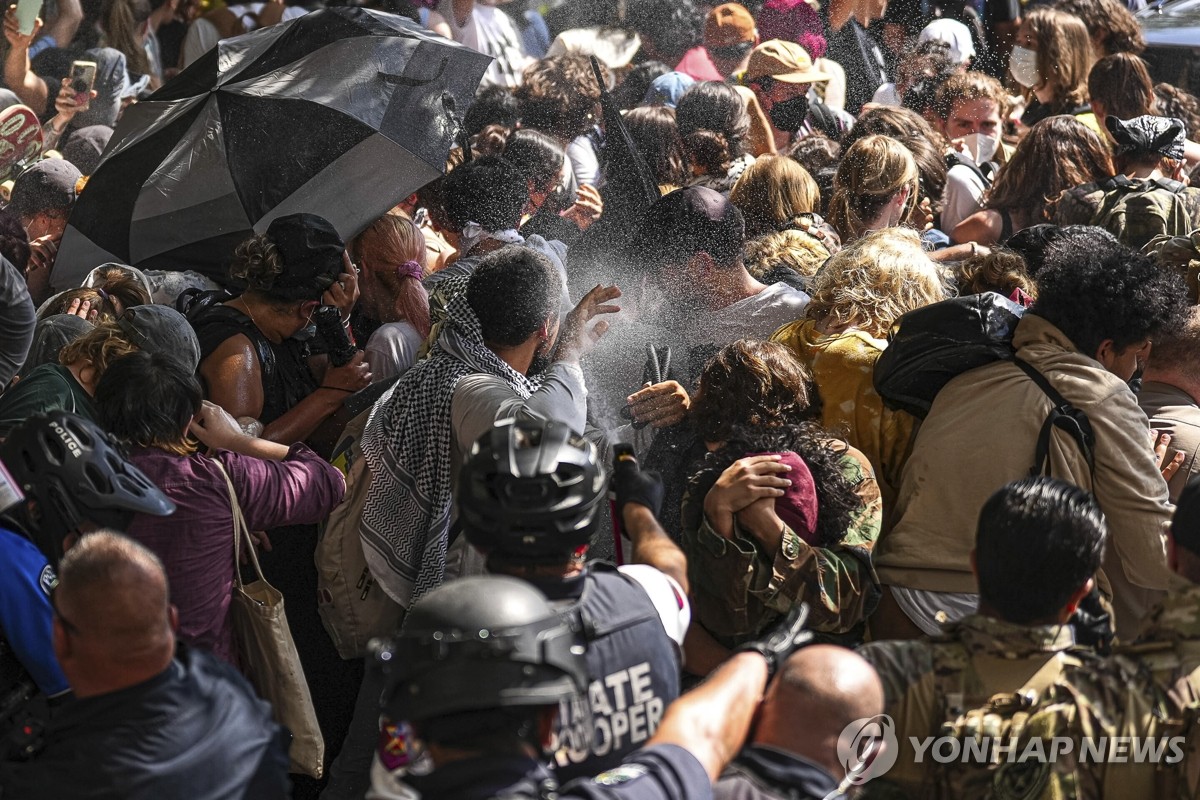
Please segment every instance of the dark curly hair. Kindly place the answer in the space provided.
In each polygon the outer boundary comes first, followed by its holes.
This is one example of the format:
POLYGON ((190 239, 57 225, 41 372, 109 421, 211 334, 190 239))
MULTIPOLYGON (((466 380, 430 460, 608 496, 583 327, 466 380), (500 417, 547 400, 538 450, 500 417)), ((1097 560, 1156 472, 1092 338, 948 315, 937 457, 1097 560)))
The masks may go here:
POLYGON ((854 485, 846 478, 842 463, 842 454, 831 445, 836 438, 813 421, 799 425, 765 426, 736 426, 723 446, 697 461, 689 479, 689 492, 699 505, 725 470, 738 460, 752 453, 795 452, 805 463, 811 472, 817 495, 818 511, 815 534, 818 546, 828 547, 842 540, 861 504, 854 485))
POLYGON ((1065 237, 1047 247, 1044 264, 1037 274, 1038 297, 1030 312, 1054 324, 1086 355, 1093 357, 1104 340, 1111 340, 1118 351, 1152 337, 1161 330, 1181 328, 1186 323, 1188 305, 1187 292, 1183 278, 1175 270, 1165 270, 1149 257, 1120 244, 1086 247, 1077 237, 1065 237))
POLYGON ((1158 113, 1163 116, 1181 119, 1185 122, 1188 137, 1193 140, 1200 136, 1200 99, 1193 95, 1171 84, 1165 83, 1159 83, 1154 86, 1154 91, 1157 101, 1158 113))
POLYGON ((442 179, 440 189, 443 210, 453 227, 460 231, 469 222, 476 222, 489 232, 519 227, 521 214, 528 199, 528 188, 525 178, 518 169, 504 158, 497 156, 484 156, 462 164, 451 171, 442 179))
POLYGON ((745 103, 735 89, 728 84, 716 81, 705 81, 697 83, 687 90, 677 103, 675 114, 677 127, 691 162, 704 168, 706 174, 724 173, 731 162, 741 157, 746 151, 745 146, 751 123, 745 103))
POLYGON ((692 0, 631 0, 627 5, 625 26, 640 34, 644 48, 648 40, 653 57, 668 63, 677 63, 687 51, 701 42, 704 16, 692 0))
MULTIPOLYGON (((589 130, 596 121, 596 112, 601 90, 597 83, 588 58, 576 53, 545 58, 532 64, 525 70, 522 83, 514 92, 519 106, 522 126, 546 133, 568 142, 589 130)), ((601 69, 607 81, 607 69, 601 64, 601 69)))
POLYGON ((1076 16, 1085 24, 1091 35, 1094 44, 1101 48, 1096 57, 1125 52, 1137 54, 1145 50, 1146 42, 1140 25, 1125 3, 1114 0, 1059 0, 1054 5, 1055 9, 1076 16))
POLYGON ((786 346, 777 343, 742 339, 724 347, 708 361, 701 375, 690 413, 691 422, 697 434, 704 442, 725 442, 738 426, 776 426, 800 424, 816 417, 820 411, 814 407, 815 394, 810 373, 786 346))
POLYGON ((474 101, 463 118, 463 128, 468 136, 474 136, 490 125, 498 125, 508 128, 514 128, 520 120, 520 110, 519 105, 511 89, 503 86, 488 86, 479 90, 474 101))

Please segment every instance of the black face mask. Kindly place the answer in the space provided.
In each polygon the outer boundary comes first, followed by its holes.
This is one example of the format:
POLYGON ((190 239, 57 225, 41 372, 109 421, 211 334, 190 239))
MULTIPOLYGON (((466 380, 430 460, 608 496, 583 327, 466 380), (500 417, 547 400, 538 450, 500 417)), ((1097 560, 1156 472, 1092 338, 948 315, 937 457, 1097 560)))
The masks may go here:
POLYGON ((805 94, 780 102, 775 102, 768 113, 772 125, 781 132, 793 133, 799 130, 804 123, 809 111, 809 99, 805 94))

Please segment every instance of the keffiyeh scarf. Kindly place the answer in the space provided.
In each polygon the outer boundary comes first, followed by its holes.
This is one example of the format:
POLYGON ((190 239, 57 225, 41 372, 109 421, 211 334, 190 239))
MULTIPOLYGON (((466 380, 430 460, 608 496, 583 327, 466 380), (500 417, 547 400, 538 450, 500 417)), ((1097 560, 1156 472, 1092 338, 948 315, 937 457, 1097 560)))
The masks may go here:
POLYGON ((485 346, 480 325, 463 293, 448 302, 446 324, 428 359, 416 364, 374 405, 362 435, 361 448, 372 478, 363 510, 360 529, 367 564, 382 589, 405 609, 443 581, 448 547, 452 496, 451 474, 452 430, 451 403, 458 382, 468 374, 485 373, 502 377, 520 397, 528 399, 539 383, 515 371, 485 346))

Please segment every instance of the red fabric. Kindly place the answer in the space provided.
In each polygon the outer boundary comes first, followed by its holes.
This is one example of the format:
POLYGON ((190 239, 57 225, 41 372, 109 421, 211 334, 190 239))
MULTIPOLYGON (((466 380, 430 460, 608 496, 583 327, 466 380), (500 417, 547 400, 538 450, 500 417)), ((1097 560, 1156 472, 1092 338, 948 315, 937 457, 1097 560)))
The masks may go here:
MULTIPOLYGON (((237 665, 229 614, 234 575, 232 515, 228 488, 213 459, 203 455, 179 456, 156 449, 136 449, 130 459, 178 506, 170 517, 137 515, 126 533, 156 553, 164 563, 169 581, 171 601, 179 610, 179 639, 190 645, 208 649, 225 661, 237 665)), ((294 445, 284 461, 268 461, 221 450, 217 455, 230 475, 250 531, 267 530, 285 525, 317 523, 324 520, 344 497, 345 483, 340 472, 303 444, 294 445)))
POLYGON ((675 68, 675 71, 685 74, 697 81, 724 81, 725 79, 718 71, 711 60, 705 48, 701 46, 696 46, 687 52, 675 68))

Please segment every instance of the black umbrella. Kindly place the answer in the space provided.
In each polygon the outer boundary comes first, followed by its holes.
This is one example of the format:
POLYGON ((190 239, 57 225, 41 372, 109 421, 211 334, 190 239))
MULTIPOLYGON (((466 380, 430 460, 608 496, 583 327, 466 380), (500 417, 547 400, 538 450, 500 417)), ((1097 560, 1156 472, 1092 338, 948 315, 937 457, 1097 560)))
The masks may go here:
POLYGON ((129 108, 74 208, 53 269, 56 286, 74 286, 94 266, 113 260, 149 269, 196 270, 221 281, 235 245, 279 216, 300 211, 323 215, 348 239, 415 190, 441 175, 457 129, 457 116, 468 108, 492 58, 437 36, 396 15, 339 6, 223 41, 148 99, 129 108))

